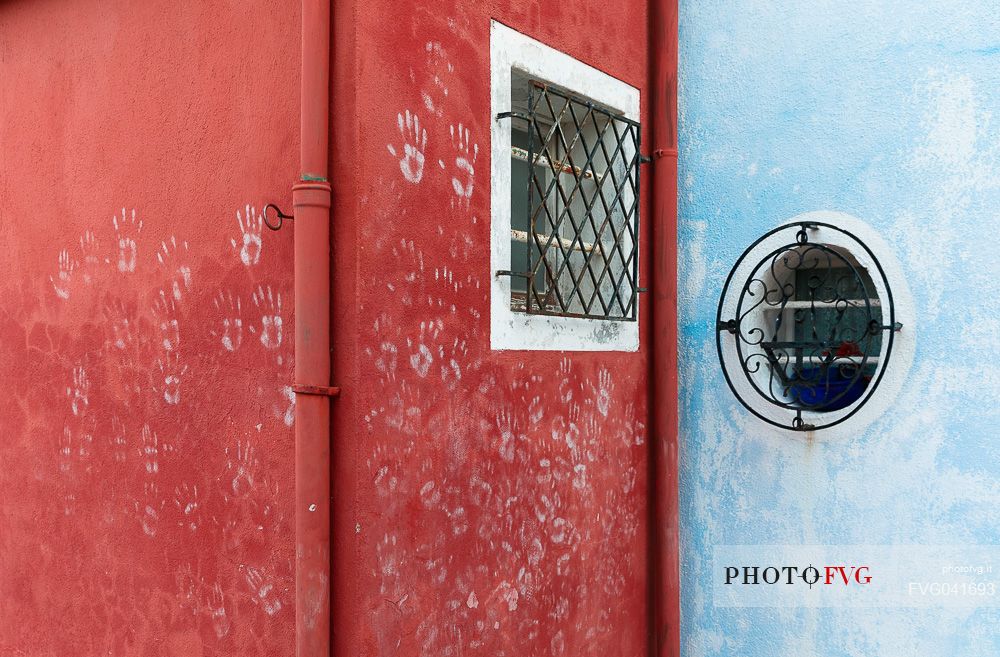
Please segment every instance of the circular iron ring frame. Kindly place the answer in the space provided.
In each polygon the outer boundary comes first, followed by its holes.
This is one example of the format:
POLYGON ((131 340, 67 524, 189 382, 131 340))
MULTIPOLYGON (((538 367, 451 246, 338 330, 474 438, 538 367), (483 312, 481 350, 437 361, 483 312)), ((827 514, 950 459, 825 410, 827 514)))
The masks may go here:
MULTIPOLYGON (((724 377, 731 391, 741 404, 754 415, 770 425, 795 431, 814 431, 835 426, 847 420, 865 405, 877 389, 888 366, 893 346, 895 332, 902 328, 902 324, 896 321, 894 301, 888 279, 882 266, 872 250, 852 232, 829 223, 812 221, 802 221, 782 225, 759 237, 738 258, 728 275, 719 298, 716 319, 716 340, 717 352, 724 377), (879 299, 883 321, 888 316, 888 323, 877 328, 888 336, 885 340, 885 355, 878 364, 876 373, 860 398, 847 406, 848 412, 825 424, 807 424, 802 418, 803 409, 780 403, 764 395, 750 379, 751 388, 758 393, 756 398, 772 407, 796 412, 790 422, 780 422, 764 414, 739 392, 730 375, 723 350, 723 333, 733 334, 738 342, 741 318, 723 319, 723 310, 734 277, 744 262, 758 246, 770 238, 784 231, 795 230, 795 240, 772 250, 754 266, 741 290, 741 298, 736 302, 739 309, 742 305, 742 299, 753 280, 754 276, 769 259, 775 259, 784 252, 808 245, 819 246, 836 253, 828 244, 808 241, 808 231, 815 231, 821 228, 833 230, 845 236, 867 254, 875 266, 885 291, 885 300, 879 299)), ((743 374, 749 378, 744 361, 737 356, 743 374)), ((870 300, 866 300, 866 307, 870 307, 870 300)))

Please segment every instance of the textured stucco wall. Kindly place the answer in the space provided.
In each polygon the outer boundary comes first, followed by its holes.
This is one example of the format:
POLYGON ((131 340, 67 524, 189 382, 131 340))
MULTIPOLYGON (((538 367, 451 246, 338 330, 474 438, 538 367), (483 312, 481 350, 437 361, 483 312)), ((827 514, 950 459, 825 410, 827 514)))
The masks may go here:
POLYGON ((293 525, 293 411, 288 389, 292 369, 291 231, 262 234, 258 211, 267 200, 285 199, 297 165, 299 21, 295 2, 83 2, 53 0, 0 4, 0 502, 0 655, 292 655, 294 642, 293 525))
POLYGON ((426 656, 457 655, 643 655, 646 651, 646 331, 638 352, 490 351, 490 21, 491 17, 642 90, 645 86, 645 13, 641 2, 628 12, 612 12, 584 0, 560 2, 405 2, 374 0, 358 5, 356 36, 342 36, 357 39, 355 54, 341 52, 337 67, 355 67, 356 85, 337 94, 338 117, 357 116, 356 143, 333 139, 344 154, 333 161, 337 225, 351 224, 357 233, 336 243, 337 326, 358 328, 340 331, 335 365, 337 381, 349 382, 337 404, 334 569, 337 646, 342 654, 426 656), (354 190, 336 187, 352 177, 354 190))
MULTIPOLYGON (((257 209, 270 200, 289 210, 289 186, 297 176, 299 23, 297 2, 47 2, 0 3, 0 383, 0 655, 292 655, 294 650, 292 352, 292 223, 278 233, 262 232, 257 209)), ((645 83, 645 9, 614 13, 589 2, 399 2, 336 2, 331 136, 334 207, 333 383, 343 388, 334 405, 334 653, 346 655, 641 655, 646 653, 647 326, 637 353, 491 352, 489 345, 489 27, 493 17, 643 90, 645 83)))
POLYGON ((895 655, 928 654, 995 655, 1000 649, 999 613, 990 609, 728 609, 713 606, 710 567, 713 546, 736 544, 994 544, 1000 535, 996 510, 1000 497, 1000 445, 996 442, 1000 386, 992 360, 1000 343, 1000 302, 994 293, 1000 276, 1000 251, 988 243, 1000 230, 1000 140, 994 118, 1000 103, 1000 21, 991 2, 871 2, 681 2, 681 124, 680 225, 682 572, 683 651, 685 655, 895 655), (753 238, 799 214, 815 210, 841 211, 862 219, 886 241, 911 291, 915 317, 900 317, 916 344, 911 367, 901 360, 889 366, 902 388, 871 424, 808 439, 790 437, 753 419, 729 393, 716 360, 713 325, 717 299, 729 267, 753 238))

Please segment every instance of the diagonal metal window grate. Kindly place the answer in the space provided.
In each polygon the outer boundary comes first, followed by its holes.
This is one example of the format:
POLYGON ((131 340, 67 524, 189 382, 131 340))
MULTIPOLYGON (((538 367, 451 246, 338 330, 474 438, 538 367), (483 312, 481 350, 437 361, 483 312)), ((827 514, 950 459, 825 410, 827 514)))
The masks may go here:
POLYGON ((717 311, 717 349, 725 380, 739 401, 753 414, 772 425, 799 431, 816 431, 847 421, 871 397, 880 383, 893 350, 895 334, 901 330, 888 277, 872 249, 845 228, 821 221, 799 221, 776 228, 752 243, 737 260, 724 284, 717 311))
POLYGON ((637 316, 639 225, 639 164, 646 160, 640 156, 640 125, 630 119, 553 86, 532 80, 527 86, 527 112, 509 112, 509 116, 519 120, 512 128, 512 272, 512 300, 512 309, 532 314, 633 321, 637 316))

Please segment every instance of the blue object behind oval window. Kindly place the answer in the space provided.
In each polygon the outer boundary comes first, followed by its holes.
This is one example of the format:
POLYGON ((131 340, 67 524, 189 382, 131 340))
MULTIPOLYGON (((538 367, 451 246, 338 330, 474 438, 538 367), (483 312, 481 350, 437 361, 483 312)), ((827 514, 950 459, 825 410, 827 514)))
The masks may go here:
POLYGON ((802 380, 810 383, 792 384, 792 397, 805 406, 818 411, 833 411, 846 408, 862 397, 870 382, 870 376, 852 377, 844 375, 839 367, 813 367, 802 369, 802 380), (825 375, 822 369, 826 369, 825 375))

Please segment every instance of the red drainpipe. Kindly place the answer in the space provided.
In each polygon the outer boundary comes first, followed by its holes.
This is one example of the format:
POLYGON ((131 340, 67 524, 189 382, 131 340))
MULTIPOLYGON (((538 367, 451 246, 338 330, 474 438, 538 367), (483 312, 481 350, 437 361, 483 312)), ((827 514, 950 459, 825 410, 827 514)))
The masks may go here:
POLYGON ((653 147, 652 222, 652 311, 651 408, 652 448, 651 460, 652 498, 651 567, 653 575, 651 586, 650 654, 654 657, 680 657, 679 519, 678 490, 678 430, 677 286, 677 85, 678 41, 678 0, 650 0, 650 27, 651 106, 653 147))
POLYGON ((330 254, 331 188, 328 181, 330 41, 331 35, 330 0, 302 0, 302 32, 300 181, 292 187, 294 215, 295 375, 295 437, 296 487, 295 503, 296 595, 296 657, 325 657, 330 654, 330 530, 331 508, 330 481, 330 399, 338 390, 330 388, 331 366, 330 335, 330 254))

